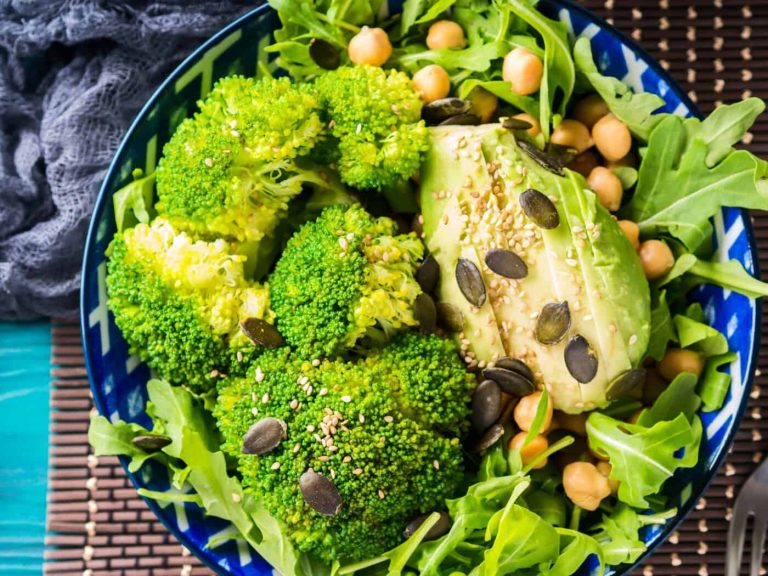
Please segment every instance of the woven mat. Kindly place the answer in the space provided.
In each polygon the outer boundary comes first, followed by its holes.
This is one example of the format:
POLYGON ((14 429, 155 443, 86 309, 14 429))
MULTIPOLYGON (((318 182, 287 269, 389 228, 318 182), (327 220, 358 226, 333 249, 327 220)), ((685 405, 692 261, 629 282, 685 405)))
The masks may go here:
MULTIPOLYGON (((48 509, 48 531, 45 574, 81 576, 121 575, 130 576, 158 576, 211 574, 169 535, 130 486, 116 458, 96 458, 89 453, 86 434, 91 404, 77 326, 61 324, 53 326, 52 415, 48 509)), ((720 101, 733 101, 753 94, 768 99, 768 0, 759 0, 749 3, 739 0, 588 0, 581 2, 633 36, 677 78, 706 114, 720 101)), ((758 375, 747 414, 726 464, 695 511, 635 575, 716 576, 723 575, 727 527, 733 502, 740 486, 768 451, 768 409, 768 341, 760 354, 758 375)), ((768 116, 764 116, 745 143, 756 153, 768 158, 768 116)), ((754 216, 756 237, 761 250, 760 267, 768 272, 768 213, 754 216)), ((768 305, 761 325, 768 335, 768 305)))

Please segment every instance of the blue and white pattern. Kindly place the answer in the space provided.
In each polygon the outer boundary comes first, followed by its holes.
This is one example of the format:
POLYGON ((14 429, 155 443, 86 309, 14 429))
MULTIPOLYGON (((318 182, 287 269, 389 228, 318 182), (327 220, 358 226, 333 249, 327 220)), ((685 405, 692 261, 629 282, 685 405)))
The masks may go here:
MULTIPOLYGON (((194 110, 196 101, 210 90, 214 79, 236 73, 249 75, 258 74, 258 62, 273 67, 263 50, 279 21, 267 6, 260 7, 230 25, 198 49, 162 85, 140 113, 125 138, 109 170, 98 199, 87 242, 83 272, 81 308, 84 350, 95 403, 99 411, 111 418, 149 424, 144 408, 149 370, 130 354, 106 307, 105 274, 105 251, 115 230, 112 195, 130 180, 132 169, 139 167, 148 173, 154 171, 158 152, 180 121, 194 110)), ((703 416, 706 433, 700 461, 696 469, 681 471, 664 487, 672 505, 681 509, 680 518, 692 508, 724 458, 745 407, 755 367, 759 305, 744 296, 713 287, 700 288, 694 295, 704 308, 710 324, 727 334, 730 349, 738 354, 730 369, 734 381, 723 409, 703 416)), ((574 36, 588 36, 601 71, 620 78, 635 89, 658 93, 667 102, 662 110, 685 116, 695 115, 696 111, 671 78, 629 40, 579 7, 564 1, 546 0, 539 3, 543 11, 565 23, 574 36)), ((271 575, 272 568, 244 545, 231 541, 213 550, 205 548, 210 536, 225 536, 231 528, 226 522, 206 516, 194 503, 160 506, 150 500, 149 506, 178 539, 217 573, 239 575, 271 575)), ((714 220, 719 259, 737 259, 753 274, 756 260, 749 222, 741 211, 728 208, 714 220)), ((128 474, 136 486, 157 490, 170 489, 166 470, 150 462, 137 474, 128 474)), ((650 549, 656 546, 672 531, 673 525, 651 529, 644 535, 650 549)), ((390 13, 399 10, 398 2, 389 2, 390 13)), ((628 566, 612 573, 626 574, 628 566)), ((583 574, 592 572, 586 566, 583 574)))

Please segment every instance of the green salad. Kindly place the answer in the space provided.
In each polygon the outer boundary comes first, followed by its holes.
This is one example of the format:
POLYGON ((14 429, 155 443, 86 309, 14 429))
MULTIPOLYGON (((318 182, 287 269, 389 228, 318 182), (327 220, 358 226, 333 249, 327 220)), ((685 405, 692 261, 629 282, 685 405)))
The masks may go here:
POLYGON ((714 256, 712 218, 725 206, 768 210, 767 162, 736 147, 765 106, 758 98, 721 106, 704 120, 656 112, 664 103, 598 71, 587 39, 569 39, 564 26, 543 16, 529 0, 406 0, 401 14, 382 18, 382 0, 270 0, 282 23, 256 77, 223 77, 173 133, 153 174, 134 173, 134 181, 113 195, 117 230, 107 254, 108 306, 131 351, 157 376, 147 383, 150 427, 93 416, 89 437, 97 455, 126 455, 134 472, 150 460, 168 469, 174 491, 139 493, 155 500, 193 503, 234 525, 233 534, 209 541, 212 549, 233 538, 246 542, 285 576, 375 574, 569 576, 590 559, 599 569, 633 562, 645 552, 642 531, 676 516, 662 488, 678 469, 697 466, 703 431, 699 413, 721 408, 731 380, 722 370, 734 357, 723 334, 708 325, 703 308, 687 298, 697 284, 715 284, 754 298, 768 294, 768 285, 751 277, 739 263, 714 256))

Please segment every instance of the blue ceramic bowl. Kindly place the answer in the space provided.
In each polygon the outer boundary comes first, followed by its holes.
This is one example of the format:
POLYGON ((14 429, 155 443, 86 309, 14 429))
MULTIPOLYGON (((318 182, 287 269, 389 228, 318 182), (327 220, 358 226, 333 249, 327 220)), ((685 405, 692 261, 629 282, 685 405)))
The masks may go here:
MULTIPOLYGON (((263 49, 270 43, 272 31, 279 25, 276 15, 268 6, 261 6, 226 27, 196 50, 168 78, 145 105, 127 133, 109 169, 96 204, 86 244, 82 278, 81 313, 84 352, 94 399, 99 412, 109 417, 149 424, 144 410, 149 369, 130 354, 106 306, 105 273, 105 251, 115 231, 112 194, 131 180, 132 169, 141 168, 147 173, 154 171, 161 148, 180 121, 194 111, 196 101, 207 93, 216 79, 231 74, 256 75, 258 61, 273 67, 263 49)), ((651 528, 643 535, 650 551, 661 543, 693 506, 720 466, 733 439, 746 405, 756 363, 760 310, 759 304, 741 295, 715 287, 703 287, 693 297, 702 303, 709 322, 727 336, 730 349, 739 355, 729 368, 734 379, 726 403, 720 411, 704 415, 705 435, 700 462, 695 469, 679 471, 664 487, 671 504, 679 508, 679 516, 664 527, 651 528)), ((666 101, 664 110, 688 117, 698 112, 673 80, 642 50, 620 33, 585 10, 566 1, 545 0, 540 3, 543 11, 567 24, 573 35, 589 37, 600 70, 622 79, 637 91, 655 92, 666 101)), ((231 543, 214 550, 205 548, 210 536, 233 530, 226 522, 206 516, 193 504, 166 504, 147 501, 151 509, 180 542, 217 573, 239 575, 272 574, 268 564, 242 544, 231 543)), ((739 260, 750 272, 755 273, 756 251, 748 217, 740 210, 726 209, 714 219, 719 258, 739 260)), ((136 486, 157 490, 169 490, 168 472, 151 462, 130 478, 136 486)), ((626 574, 630 566, 615 568, 615 574, 626 574)), ((590 567, 585 567, 582 574, 590 574, 590 567)), ((390 11, 399 10, 391 1, 390 11)))

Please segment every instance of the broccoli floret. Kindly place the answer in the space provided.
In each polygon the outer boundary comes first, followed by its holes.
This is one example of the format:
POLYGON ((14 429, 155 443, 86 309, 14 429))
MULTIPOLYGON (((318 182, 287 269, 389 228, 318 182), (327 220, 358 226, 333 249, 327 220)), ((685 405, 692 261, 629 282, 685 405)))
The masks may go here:
POLYGON ((314 87, 324 109, 332 135, 338 140, 338 169, 343 182, 358 189, 384 189, 412 176, 419 170, 422 154, 428 148, 428 134, 424 123, 420 118, 422 102, 407 74, 393 70, 385 71, 378 67, 362 66, 346 66, 324 74, 316 80, 314 87))
POLYGON ((186 384, 199 392, 208 388, 218 373, 227 374, 246 364, 239 362, 256 354, 258 350, 239 329, 239 321, 248 318, 272 320, 267 287, 245 280, 243 272, 244 257, 233 252, 231 244, 223 240, 211 242, 194 241, 185 233, 176 231, 168 221, 158 217, 150 224, 140 224, 115 236, 110 248, 106 280, 109 308, 114 315, 116 323, 129 345, 131 353, 137 355, 162 377, 176 384, 186 384))
POLYGON ((245 488, 259 497, 273 516, 280 519, 299 549, 309 552, 330 563, 335 559, 354 560, 374 556, 402 542, 404 528, 415 515, 444 508, 444 501, 463 483, 464 461, 458 434, 468 414, 467 404, 475 379, 465 371, 452 342, 436 344, 437 336, 412 335, 413 340, 391 346, 408 348, 407 355, 420 349, 415 339, 424 340, 425 349, 440 350, 447 369, 440 372, 447 377, 441 386, 443 410, 454 422, 461 421, 456 430, 434 429, 420 399, 412 402, 397 391, 433 386, 434 378, 426 378, 426 369, 410 375, 404 382, 404 371, 392 367, 385 352, 376 357, 349 363, 340 359, 308 362, 286 348, 267 351, 258 358, 245 378, 221 381, 215 416, 225 439, 223 450, 237 460, 245 488), (306 502, 299 487, 299 478, 310 469, 329 478, 341 494, 342 507, 336 516, 322 516, 306 502), (275 450, 260 456, 242 453, 244 435, 253 424, 269 416, 286 422, 287 436, 275 450))
POLYGON ((179 228, 204 238, 225 238, 256 243, 270 236, 286 213, 288 202, 300 193, 305 184, 320 189, 340 190, 341 186, 330 173, 319 168, 305 159, 323 133, 317 97, 294 86, 287 78, 258 80, 233 75, 219 81, 206 99, 199 103, 200 112, 182 122, 164 149, 157 171, 158 212, 179 228))
POLYGON ((317 220, 305 224, 288 242, 269 279, 271 304, 277 318, 278 329, 288 343, 306 357, 332 356, 352 348, 364 337, 381 344, 403 327, 416 325, 412 306, 421 290, 413 275, 423 255, 423 246, 415 234, 397 235, 396 223, 387 218, 374 218, 358 205, 327 207, 317 220))

